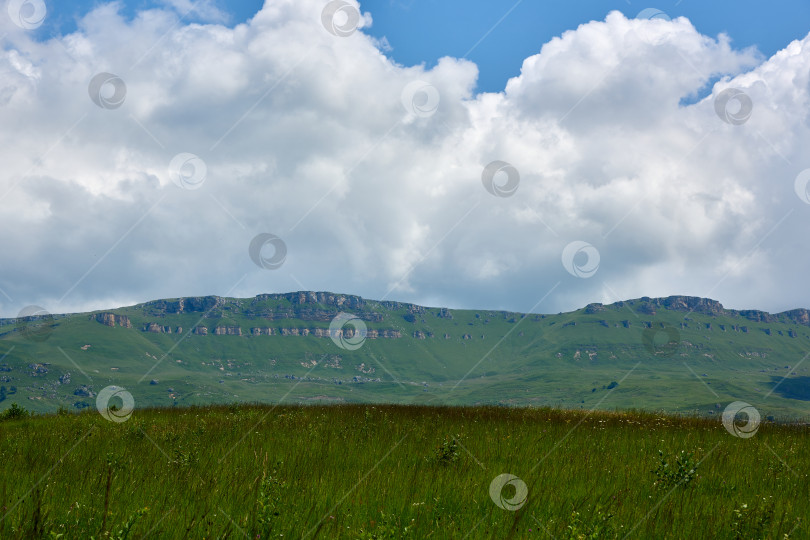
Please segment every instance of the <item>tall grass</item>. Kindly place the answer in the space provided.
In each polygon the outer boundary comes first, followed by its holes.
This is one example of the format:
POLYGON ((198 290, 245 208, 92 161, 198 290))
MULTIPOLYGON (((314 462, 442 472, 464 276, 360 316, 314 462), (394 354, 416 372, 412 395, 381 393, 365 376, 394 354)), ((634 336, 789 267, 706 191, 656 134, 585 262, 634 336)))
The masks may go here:
MULTIPOLYGON (((26 417, 0 422, 0 538, 498 538, 786 538, 810 538, 810 528, 800 520, 810 514, 809 449, 807 427, 763 424, 753 439, 734 438, 716 421, 636 412, 620 413, 570 411, 554 409, 460 408, 388 406, 256 406, 137 410, 126 423, 108 422, 97 413, 26 417), (514 512, 498 507, 489 496, 490 482, 501 473, 512 473, 527 484, 526 504, 514 512)), ((511 498, 508 485, 502 495, 511 498)))

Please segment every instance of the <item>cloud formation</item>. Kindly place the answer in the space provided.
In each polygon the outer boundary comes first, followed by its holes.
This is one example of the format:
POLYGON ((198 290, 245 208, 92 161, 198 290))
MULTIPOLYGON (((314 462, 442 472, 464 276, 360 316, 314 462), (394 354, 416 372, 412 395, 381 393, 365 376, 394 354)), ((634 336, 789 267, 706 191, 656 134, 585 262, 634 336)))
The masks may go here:
MULTIPOLYGON (((727 36, 703 37, 688 20, 629 20, 616 11, 545 43, 500 93, 475 93, 477 66, 465 60, 442 58, 434 68, 398 65, 385 56, 385 45, 364 33, 374 20, 352 1, 336 10, 335 28, 346 28, 354 8, 359 14, 352 32, 329 31, 322 21, 324 0, 270 0, 252 20, 231 28, 216 23, 223 17, 203 1, 198 7, 210 23, 185 24, 174 9, 152 9, 125 20, 115 4, 102 5, 81 19, 76 33, 41 42, 5 18, 0 25, 5 47, 0 54, 0 141, 4 156, 0 184, 0 228, 4 255, 0 264, 0 316, 13 317, 26 305, 38 304, 55 313, 108 307, 164 297, 211 294, 238 296, 303 289, 326 290, 435 305, 554 312, 632 297, 684 294, 717 298, 728 307, 778 310, 810 306, 810 289, 805 287, 810 206, 799 197, 794 180, 808 164, 810 39, 794 42, 767 60, 755 50, 736 50, 727 36), (264 232, 282 239, 288 251, 280 267, 260 269, 248 249, 253 239, 264 232), (728 88, 740 89, 753 105, 750 117, 736 125, 715 111, 715 97, 728 88), (497 160, 512 166, 520 178, 516 190, 509 189, 509 169, 494 167, 489 190, 484 168, 497 160), (588 251, 565 249, 575 241, 590 245, 599 255, 597 270, 591 273, 588 251), (92 91, 89 83, 101 72, 120 78, 92 91), (584 278, 570 268, 588 268, 584 278)), ((723 111, 739 116, 740 99, 730 99, 723 111)), ((178 8, 194 5, 185 0, 168 3, 178 8)))

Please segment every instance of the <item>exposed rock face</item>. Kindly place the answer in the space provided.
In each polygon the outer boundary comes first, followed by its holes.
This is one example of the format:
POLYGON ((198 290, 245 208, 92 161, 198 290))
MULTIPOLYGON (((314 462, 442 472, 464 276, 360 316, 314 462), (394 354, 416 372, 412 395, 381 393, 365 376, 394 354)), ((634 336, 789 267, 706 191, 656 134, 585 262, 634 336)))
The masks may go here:
MULTIPOLYGON (((619 308, 636 305, 640 301, 641 305, 637 310, 643 313, 654 314, 656 308, 665 308, 671 310, 685 312, 691 312, 716 316, 741 317, 756 322, 766 323, 783 322, 790 322, 810 327, 810 310, 801 308, 774 314, 758 310, 738 310, 725 309, 719 301, 705 298, 686 296, 671 296, 664 298, 655 298, 643 297, 636 300, 621 301, 611 305, 619 308)), ((590 304, 586 309, 586 313, 590 307, 599 304, 590 304)), ((734 329, 740 331, 745 331, 740 329, 734 329)))
POLYGON ((132 326, 130 321, 127 316, 112 314, 114 313, 100 313, 95 315, 95 320, 100 323, 108 326, 113 327, 117 324, 122 327, 127 328, 131 328, 132 326))
POLYGON ((83 385, 74 390, 73 394, 76 396, 85 397, 95 397, 95 394, 91 388, 85 385, 83 385))
POLYGON ((427 338, 426 337, 425 333, 421 331, 414 331, 413 336, 416 340, 417 339, 423 340, 427 338))
POLYGON ((232 335, 241 336, 242 332, 241 328, 236 326, 217 326, 214 330, 214 335, 232 335))
POLYGON ((146 323, 144 327, 144 332, 157 333, 166 333, 171 334, 172 330, 170 326, 166 326, 160 325, 153 323, 146 323))
POLYGON ((755 322, 768 322, 768 323, 777 321, 777 317, 766 312, 761 311, 757 310, 743 310, 738 312, 741 316, 755 322))
POLYGON ((663 299, 659 298, 650 301, 672 310, 679 311, 689 311, 699 313, 714 315, 724 314, 726 310, 723 307, 721 303, 715 300, 705 298, 685 296, 671 296, 663 299))
POLYGON ((159 300, 148 302, 144 304, 145 311, 152 315, 161 316, 168 314, 174 314, 217 311, 217 309, 223 305, 224 300, 217 296, 206 296, 204 297, 191 297, 181 298, 174 300, 159 300))
POLYGON ((587 314, 592 314, 600 312, 605 310, 604 306, 600 303, 591 303, 586 306, 584 312, 587 314))
POLYGON ((250 334, 255 336, 266 335, 275 335, 275 329, 267 327, 261 328, 251 328, 250 334))
MULTIPOLYGON (((288 336, 299 336, 330 337, 328 328, 284 328, 262 327, 252 327, 248 333, 252 336, 271 336, 275 335, 288 336)), ((365 337, 372 339, 382 338, 391 339, 402 338, 400 330, 390 329, 375 330, 369 329, 365 337)), ((216 326, 210 334, 215 335, 228 335, 241 336, 246 335, 239 326, 216 326)), ((143 332, 162 333, 172 333, 171 327, 160 325, 156 323, 147 323, 144 327, 143 332)), ((343 336, 349 338, 355 336, 355 329, 351 327, 334 330, 335 337, 343 336)), ((196 335, 208 335, 210 330, 206 327, 201 325, 193 328, 192 333, 196 335)), ((182 333, 182 327, 177 327, 176 333, 182 333)))
POLYGON ((638 309, 639 312, 645 314, 654 316, 656 313, 655 305, 648 301, 641 305, 638 309))
POLYGON ((796 309, 787 311, 783 313, 789 320, 795 323, 807 326, 810 326, 810 311, 802 308, 803 309, 796 309))
MULTIPOLYGON (((318 304, 329 306, 333 306, 340 309, 361 309, 367 306, 369 302, 359 296, 336 294, 327 292, 299 291, 297 292, 278 294, 264 294, 255 296, 255 301, 260 302, 270 300, 286 300, 295 305, 318 304)), ((397 302, 384 302, 373 302, 389 309, 398 309, 410 305, 397 302)))
POLYGON ((453 319, 453 315, 451 311, 450 310, 442 307, 437 315, 439 318, 448 319, 453 319))

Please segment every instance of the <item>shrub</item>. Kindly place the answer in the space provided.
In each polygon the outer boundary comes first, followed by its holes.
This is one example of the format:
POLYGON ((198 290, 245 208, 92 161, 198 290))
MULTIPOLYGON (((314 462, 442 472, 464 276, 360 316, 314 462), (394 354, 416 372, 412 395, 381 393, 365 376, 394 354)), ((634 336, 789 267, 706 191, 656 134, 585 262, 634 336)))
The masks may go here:
POLYGON ((401 526, 393 516, 381 512, 381 519, 377 522, 371 521, 370 525, 374 528, 368 530, 361 528, 359 536, 360 540, 402 539, 409 536, 410 526, 401 526))
POLYGON ((676 457, 674 465, 670 465, 669 461, 664 456, 663 452, 659 451, 660 462, 657 468, 653 472, 656 477, 655 486, 664 489, 680 486, 686 486, 696 477, 698 465, 694 463, 693 454, 683 451, 676 457))
POLYGON ((20 419, 29 416, 30 413, 16 403, 12 403, 10 408, 0 413, 0 421, 20 419))
POLYGON ((578 511, 573 511, 571 517, 570 522, 566 529, 564 538, 567 540, 584 540, 613 539, 618 538, 618 532, 614 526, 612 520, 614 516, 600 507, 594 508, 589 520, 583 519, 578 511))
POLYGON ((768 537, 766 533, 774 515, 774 503, 772 498, 763 498, 750 506, 744 503, 733 510, 732 523, 731 527, 734 539, 739 540, 760 539, 768 537))
POLYGON ((446 437, 442 443, 436 447, 432 455, 428 459, 428 461, 442 465, 448 465, 458 460, 459 458, 459 451, 458 449, 460 436, 454 437, 446 437))
POLYGON ((273 530, 274 526, 278 523, 284 501, 284 492, 287 486, 287 482, 280 478, 279 471, 283 465, 283 461, 277 461, 269 475, 265 472, 260 483, 256 501, 256 521, 258 525, 258 530, 263 532, 269 535, 273 530))

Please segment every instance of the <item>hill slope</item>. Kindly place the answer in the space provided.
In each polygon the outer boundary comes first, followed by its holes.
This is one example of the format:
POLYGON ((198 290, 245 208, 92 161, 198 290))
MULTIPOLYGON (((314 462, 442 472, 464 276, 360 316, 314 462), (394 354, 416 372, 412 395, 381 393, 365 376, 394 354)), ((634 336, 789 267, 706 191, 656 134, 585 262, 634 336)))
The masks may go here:
POLYGON ((123 308, 87 313, 0 320, 0 393, 2 409, 15 400, 32 410, 51 411, 60 406, 80 408, 95 405, 95 393, 109 385, 123 386, 132 394, 138 407, 251 401, 272 402, 382 402, 428 404, 558 405, 562 407, 659 409, 717 415, 729 401, 744 400, 756 406, 764 416, 807 417, 810 410, 810 362, 802 361, 810 348, 810 312, 802 308, 778 314, 728 310, 714 300, 692 297, 644 298, 607 305, 591 304, 575 312, 547 315, 480 310, 450 310, 322 292, 299 292, 242 299, 215 296, 158 300, 123 308))

